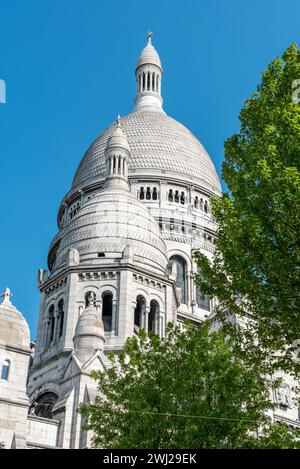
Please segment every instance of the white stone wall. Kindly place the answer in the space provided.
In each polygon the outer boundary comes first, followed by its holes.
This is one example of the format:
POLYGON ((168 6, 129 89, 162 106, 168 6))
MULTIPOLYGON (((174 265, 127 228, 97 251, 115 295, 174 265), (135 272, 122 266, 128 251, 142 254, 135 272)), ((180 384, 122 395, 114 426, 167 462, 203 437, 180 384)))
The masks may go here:
POLYGON ((39 447, 56 447, 58 442, 58 434, 60 425, 60 421, 35 416, 27 415, 27 424, 26 437, 28 446, 39 447))

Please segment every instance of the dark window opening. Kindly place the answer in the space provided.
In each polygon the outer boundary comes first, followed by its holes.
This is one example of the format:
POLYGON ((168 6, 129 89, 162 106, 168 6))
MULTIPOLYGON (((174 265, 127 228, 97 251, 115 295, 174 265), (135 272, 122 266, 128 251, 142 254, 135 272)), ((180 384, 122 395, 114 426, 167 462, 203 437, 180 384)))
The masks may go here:
POLYGON ((58 304, 59 322, 59 338, 61 337, 63 332, 64 318, 64 304, 63 300, 60 300, 58 304))
POLYGON ((181 295, 180 301, 183 305, 187 303, 187 293, 186 266, 186 261, 180 256, 175 255, 170 258, 170 260, 176 263, 177 270, 176 281, 176 287, 180 289, 181 295))
POLYGON ((30 412, 40 417, 41 417, 52 419, 53 417, 53 413, 52 415, 53 408, 58 399, 58 397, 55 393, 51 392, 47 392, 39 397, 38 398, 32 406, 30 412))
POLYGON ((148 317, 148 335, 150 335, 156 333, 156 325, 158 310, 158 304, 155 300, 151 300, 150 305, 150 311, 148 317))
POLYGON ((54 328, 55 322, 54 309, 54 305, 51 305, 49 309, 49 323, 50 329, 49 340, 50 338, 49 343, 51 344, 53 340, 54 336, 54 328))
POLYGON ((134 312, 134 326, 138 328, 139 330, 142 326, 142 322, 143 316, 145 309, 145 300, 143 296, 139 295, 137 298, 136 302, 136 306, 134 312))
POLYGON ((141 187, 140 192, 140 198, 139 196, 140 200, 144 200, 145 196, 144 189, 144 187, 141 187))
POLYGON ((153 200, 157 200, 158 196, 157 190, 156 186, 153 190, 153 197, 152 195, 153 200))
POLYGON ((112 312, 113 300, 113 296, 111 293, 107 293, 103 295, 102 312, 102 319, 104 327, 104 332, 108 332, 112 330, 112 312))
POLYGON ((105 257, 105 253, 104 252, 99 252, 98 255, 99 258, 103 257, 101 258, 105 257))
POLYGON ((147 187, 146 195, 146 199, 149 200, 151 199, 151 191, 150 187, 147 187))

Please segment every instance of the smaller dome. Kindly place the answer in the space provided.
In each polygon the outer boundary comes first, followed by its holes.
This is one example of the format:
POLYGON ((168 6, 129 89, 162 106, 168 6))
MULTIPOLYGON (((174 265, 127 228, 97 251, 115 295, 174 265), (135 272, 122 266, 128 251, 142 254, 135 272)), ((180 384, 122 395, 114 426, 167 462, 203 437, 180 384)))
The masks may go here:
POLYGON ((158 53, 152 44, 149 42, 146 46, 142 51, 139 57, 136 69, 138 68, 142 65, 148 64, 152 64, 158 66, 162 71, 162 67, 160 59, 158 53))
POLYGON ((29 327, 26 320, 23 316, 12 304, 10 300, 11 294, 9 288, 6 288, 5 292, 1 296, 3 299, 2 303, 0 303, 0 344, 5 346, 9 346, 17 348, 29 348, 30 344, 30 334, 29 327))
POLYGON ((144 270, 150 270, 161 274, 164 273, 168 262, 167 249, 159 227, 157 223, 146 206, 127 190, 117 187, 109 187, 102 190, 85 202, 71 222, 61 232, 55 242, 59 239, 59 244, 54 269, 59 269, 64 267, 70 248, 74 248, 80 253, 80 264, 97 265, 99 261, 97 253, 104 252, 107 262, 111 262, 115 265, 123 259, 124 251, 128 245, 132 246, 133 252, 133 263, 138 265, 144 270))
POLYGON ((80 316, 75 331, 73 342, 76 355, 82 363, 85 363, 88 359, 92 357, 96 350, 102 349, 104 342, 104 331, 102 319, 100 313, 94 305, 90 303, 80 316))
POLYGON ((124 148, 129 152, 130 152, 130 148, 128 142, 128 141, 120 127, 120 117, 118 116, 116 128, 113 131, 111 136, 108 140, 107 144, 106 149, 107 150, 111 148, 124 148))

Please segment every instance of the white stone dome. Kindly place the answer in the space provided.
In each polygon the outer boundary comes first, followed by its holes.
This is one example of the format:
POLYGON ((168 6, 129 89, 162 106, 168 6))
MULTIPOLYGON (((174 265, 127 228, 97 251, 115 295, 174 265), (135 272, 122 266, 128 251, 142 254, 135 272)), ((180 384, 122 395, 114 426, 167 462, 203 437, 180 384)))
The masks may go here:
POLYGON ((6 289, 5 293, 2 295, 4 299, 2 303, 0 303, 0 344, 3 345, 18 348, 29 348, 30 342, 30 334, 29 327, 27 322, 21 313, 14 307, 10 301, 10 290, 6 289))
POLYGON ((139 57, 136 68, 138 68, 142 65, 148 64, 157 65, 161 70, 162 68, 160 58, 156 50, 152 44, 148 43, 142 51, 139 57))
POLYGON ((105 259, 100 259, 107 264, 116 264, 124 260, 124 256, 132 257, 132 262, 144 269, 155 270, 164 273, 168 262, 167 249, 158 225, 146 207, 125 189, 110 187, 102 190, 84 204, 66 228, 62 229, 51 245, 59 244, 54 265, 54 270, 64 267, 70 248, 75 248, 80 254, 80 264, 91 266, 99 264, 99 252, 105 259))
MULTIPOLYGON (((176 178, 189 183, 199 185, 216 194, 221 194, 221 185, 214 164, 204 147, 192 133, 184 126, 174 119, 161 112, 149 110, 143 110, 134 112, 121 118, 121 127, 128 140, 131 152, 129 163, 129 180, 132 175, 144 177, 155 175, 160 176, 164 175, 169 178, 176 178)), ((92 183, 103 180, 105 175, 105 162, 104 151, 108 140, 116 126, 112 124, 93 142, 82 159, 73 180, 72 189, 80 189, 92 183)))

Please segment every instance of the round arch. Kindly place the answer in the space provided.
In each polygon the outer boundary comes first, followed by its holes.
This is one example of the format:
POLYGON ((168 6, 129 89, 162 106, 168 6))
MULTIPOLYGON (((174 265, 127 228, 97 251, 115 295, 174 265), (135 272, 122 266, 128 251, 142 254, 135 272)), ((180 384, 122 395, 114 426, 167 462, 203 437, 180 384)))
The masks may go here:
POLYGON ((187 279, 188 265, 185 258, 180 255, 176 254, 175 254, 170 257, 170 261, 175 263, 177 268, 176 281, 176 286, 180 291, 181 292, 180 299, 180 303, 185 304, 187 304, 188 300, 188 284, 187 279))

